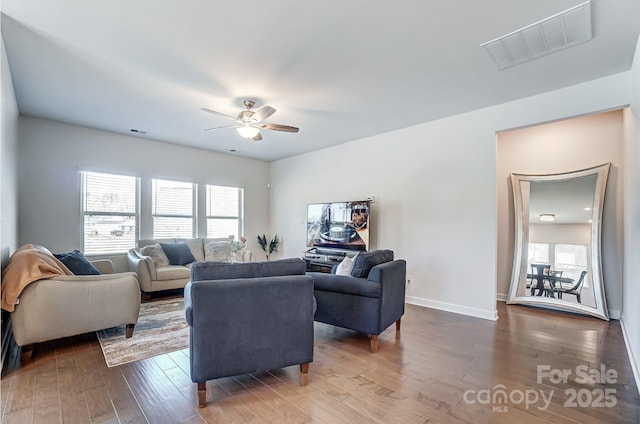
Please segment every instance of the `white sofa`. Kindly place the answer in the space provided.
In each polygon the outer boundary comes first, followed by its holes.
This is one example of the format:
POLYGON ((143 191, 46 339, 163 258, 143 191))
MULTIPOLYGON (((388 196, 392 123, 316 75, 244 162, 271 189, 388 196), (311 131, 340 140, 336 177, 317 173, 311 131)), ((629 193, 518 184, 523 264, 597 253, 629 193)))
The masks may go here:
POLYGON ((13 335, 17 345, 22 347, 23 360, 30 358, 35 343, 126 325, 126 338, 131 337, 138 318, 140 306, 140 295, 138 282, 133 272, 113 273, 113 263, 107 259, 91 262, 103 275, 61 275, 32 282, 23 289, 11 314, 11 320, 13 335))
MULTIPOLYGON (((149 300, 151 292, 183 288, 190 279, 191 263, 184 265, 157 265, 150 256, 144 255, 141 251, 143 247, 163 243, 173 243, 186 242, 196 262, 207 260, 205 253, 205 246, 212 242, 233 242, 234 236, 223 238, 205 238, 183 239, 176 238, 160 239, 140 239, 136 248, 129 250, 127 257, 129 270, 137 273, 141 292, 145 293, 145 298, 149 300)), ((252 251, 242 250, 236 255, 227 257, 226 261, 250 262, 252 258, 252 251)))

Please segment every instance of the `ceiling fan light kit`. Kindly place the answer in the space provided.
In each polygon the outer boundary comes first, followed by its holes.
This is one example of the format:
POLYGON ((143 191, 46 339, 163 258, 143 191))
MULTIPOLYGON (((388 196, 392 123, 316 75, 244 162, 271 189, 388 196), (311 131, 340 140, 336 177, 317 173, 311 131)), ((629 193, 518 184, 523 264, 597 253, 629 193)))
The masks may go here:
POLYGON ((265 129, 286 132, 298 132, 300 128, 279 124, 261 123, 276 112, 275 108, 268 106, 264 106, 254 112, 252 109, 255 104, 254 100, 246 99, 243 103, 246 109, 240 112, 235 118, 229 115, 206 108, 200 108, 204 111, 213 114, 223 116, 236 122, 236 125, 228 125, 205 129, 207 130, 225 128, 236 128, 236 130, 241 137, 258 141, 262 139, 260 129, 265 129))
POLYGON ((260 133, 259 129, 250 125, 244 125, 237 128, 236 129, 236 130, 242 138, 252 139, 255 137, 260 133))

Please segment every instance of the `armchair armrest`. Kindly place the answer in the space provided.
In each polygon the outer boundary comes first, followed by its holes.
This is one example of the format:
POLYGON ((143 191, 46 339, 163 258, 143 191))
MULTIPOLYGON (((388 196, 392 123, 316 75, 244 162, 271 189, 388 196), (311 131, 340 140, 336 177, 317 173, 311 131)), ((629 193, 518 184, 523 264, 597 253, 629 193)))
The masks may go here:
POLYGON ((404 315, 406 282, 406 261, 401 259, 380 264, 373 267, 370 272, 367 278, 370 281, 379 283, 381 288, 381 303, 380 328, 386 328, 398 319, 397 317, 404 315))
POLYGON ((111 260, 105 259, 102 259, 98 260, 92 260, 91 262, 101 274, 113 274, 114 272, 114 268, 113 263, 111 260))
POLYGON ((136 249, 130 249, 127 254, 127 260, 129 271, 134 272, 137 274, 140 289, 144 292, 148 292, 152 291, 152 281, 157 279, 157 276, 155 266, 151 258, 147 256, 140 255, 136 249))

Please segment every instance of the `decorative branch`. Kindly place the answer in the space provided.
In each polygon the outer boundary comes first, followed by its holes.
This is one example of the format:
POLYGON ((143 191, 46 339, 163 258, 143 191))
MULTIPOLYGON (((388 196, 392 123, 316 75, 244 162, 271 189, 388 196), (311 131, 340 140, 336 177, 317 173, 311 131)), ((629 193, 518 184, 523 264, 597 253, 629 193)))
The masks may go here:
POLYGON ((268 261, 271 254, 278 251, 279 243, 280 245, 280 240, 276 234, 273 239, 268 242, 265 234, 261 235, 263 236, 258 235, 257 238, 258 243, 265 254, 266 258, 268 261))

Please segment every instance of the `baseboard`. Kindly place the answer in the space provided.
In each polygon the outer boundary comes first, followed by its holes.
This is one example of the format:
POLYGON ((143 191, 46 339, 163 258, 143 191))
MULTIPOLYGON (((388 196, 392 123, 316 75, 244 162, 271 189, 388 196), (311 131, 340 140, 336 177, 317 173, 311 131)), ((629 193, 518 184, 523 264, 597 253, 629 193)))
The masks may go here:
POLYGON ((623 319, 622 318, 619 320, 621 327, 622 331, 626 349, 631 366, 635 381, 637 389, 640 395, 640 372, 639 368, 640 364, 637 364, 633 355, 630 343, 628 337, 626 327, 623 319))
POLYGON ((487 310, 476 308, 463 306, 456 304, 431 300, 413 296, 406 296, 406 302, 414 305, 436 309, 459 314, 485 319, 494 321, 498 319, 497 309, 491 310, 487 310))
POLYGON ((497 293, 497 301, 499 301, 506 302, 508 298, 508 294, 504 293, 497 293))

